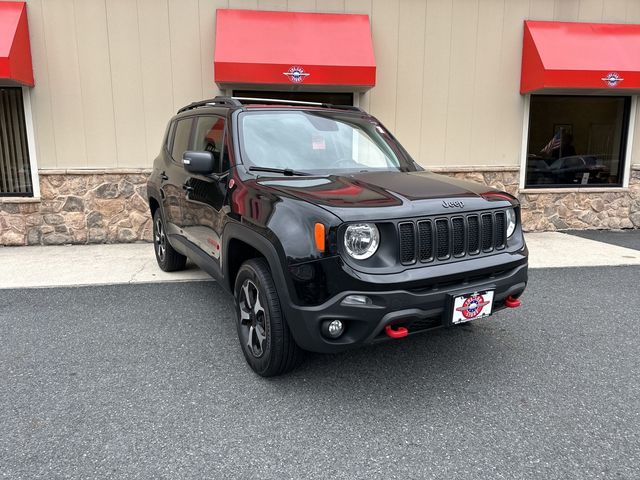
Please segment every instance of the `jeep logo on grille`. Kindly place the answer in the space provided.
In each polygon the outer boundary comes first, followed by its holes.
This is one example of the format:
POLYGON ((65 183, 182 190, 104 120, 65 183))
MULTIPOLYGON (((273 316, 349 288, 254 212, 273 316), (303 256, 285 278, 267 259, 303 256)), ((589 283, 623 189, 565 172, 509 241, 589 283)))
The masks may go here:
POLYGON ((464 205, 463 201, 446 201, 446 200, 442 202, 442 206, 445 208, 462 208, 465 206, 464 205))

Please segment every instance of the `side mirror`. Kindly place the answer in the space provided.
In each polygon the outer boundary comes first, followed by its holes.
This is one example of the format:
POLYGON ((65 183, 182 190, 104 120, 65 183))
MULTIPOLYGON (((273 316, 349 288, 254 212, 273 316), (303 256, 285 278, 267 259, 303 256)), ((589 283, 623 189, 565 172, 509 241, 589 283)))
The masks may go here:
POLYGON ((219 171, 219 161, 214 156, 212 152, 206 151, 185 151, 182 160, 183 165, 186 170, 191 173, 203 175, 210 175, 219 171))

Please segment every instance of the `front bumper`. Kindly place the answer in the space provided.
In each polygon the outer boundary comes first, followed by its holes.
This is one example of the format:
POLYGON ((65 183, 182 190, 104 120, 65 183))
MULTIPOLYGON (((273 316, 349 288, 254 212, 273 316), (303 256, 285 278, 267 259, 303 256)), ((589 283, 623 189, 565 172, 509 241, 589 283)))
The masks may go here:
POLYGON ((336 353, 350 348, 388 338, 384 333, 385 326, 389 324, 406 327, 412 333, 450 325, 450 296, 472 293, 476 291, 495 290, 493 312, 503 309, 505 300, 508 296, 519 297, 523 292, 527 283, 527 261, 503 271, 480 278, 472 278, 431 285, 422 289, 378 291, 347 291, 341 292, 322 304, 315 306, 298 306, 290 303, 283 305, 291 332, 299 346, 307 350, 323 353, 336 353), (345 332, 338 339, 332 340, 321 335, 321 325, 325 320, 340 319, 346 324, 345 332), (345 297, 353 294, 366 295, 374 302, 370 305, 354 306, 340 304, 345 297))

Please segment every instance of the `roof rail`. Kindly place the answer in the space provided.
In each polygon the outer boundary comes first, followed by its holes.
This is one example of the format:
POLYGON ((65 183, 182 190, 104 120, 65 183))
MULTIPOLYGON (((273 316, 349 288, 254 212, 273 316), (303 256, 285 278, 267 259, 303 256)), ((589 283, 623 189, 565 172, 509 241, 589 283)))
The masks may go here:
POLYGON ((209 105, 213 106, 218 105, 233 107, 238 107, 243 105, 234 98, 226 96, 217 96, 214 98, 190 103, 190 104, 183 107, 178 110, 178 114, 192 109, 209 105))
POLYGON ((280 99, 257 98, 245 97, 229 97, 243 103, 253 102, 259 104, 277 104, 290 105, 313 106, 325 108, 342 109, 363 112, 360 108, 348 105, 336 105, 328 103, 315 102, 280 99))
POLYGON ((272 104, 295 105, 320 107, 362 112, 360 108, 348 105, 337 105, 326 103, 277 99, 242 97, 216 96, 215 98, 193 102, 179 109, 178 114, 195 108, 207 106, 215 106, 240 107, 247 103, 266 104, 272 104))

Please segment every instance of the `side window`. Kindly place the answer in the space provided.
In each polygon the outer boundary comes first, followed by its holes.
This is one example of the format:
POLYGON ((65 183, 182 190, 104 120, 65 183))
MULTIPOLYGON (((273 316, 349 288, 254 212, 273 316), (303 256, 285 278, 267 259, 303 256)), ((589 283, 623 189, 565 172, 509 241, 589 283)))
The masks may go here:
POLYGON ((215 158, 220 160, 220 171, 223 172, 229 169, 229 164, 228 157, 225 146, 225 118, 214 116, 202 116, 198 118, 194 140, 194 150, 199 151, 208 151, 212 152, 215 158))
POLYGON ((176 122, 171 122, 169 126, 167 127, 166 140, 165 147, 167 151, 167 152, 171 152, 171 147, 173 138, 175 131, 176 122))
POLYGON ((174 129, 175 133, 172 146, 172 157, 174 161, 181 163, 183 154, 188 148, 190 137, 192 122, 192 118, 186 118, 178 121, 174 129))

